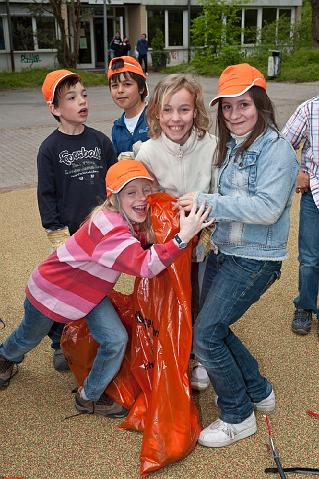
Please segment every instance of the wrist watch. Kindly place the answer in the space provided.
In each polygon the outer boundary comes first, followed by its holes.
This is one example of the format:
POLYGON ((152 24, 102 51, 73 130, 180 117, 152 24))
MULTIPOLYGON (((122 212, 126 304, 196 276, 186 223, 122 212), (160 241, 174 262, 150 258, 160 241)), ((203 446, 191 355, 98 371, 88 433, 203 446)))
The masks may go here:
POLYGON ((182 240, 178 234, 177 233, 174 237, 174 238, 178 245, 179 249, 183 249, 187 247, 188 243, 182 240))

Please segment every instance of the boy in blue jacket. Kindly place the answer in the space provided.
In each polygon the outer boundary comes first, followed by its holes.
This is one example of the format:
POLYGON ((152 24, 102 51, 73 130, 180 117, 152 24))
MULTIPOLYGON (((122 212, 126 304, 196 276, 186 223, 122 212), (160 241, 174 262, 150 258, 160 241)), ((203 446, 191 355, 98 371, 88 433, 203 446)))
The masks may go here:
POLYGON ((109 64, 108 73, 109 86, 112 98, 115 104, 124 110, 122 116, 114 122, 112 130, 112 140, 114 149, 117 155, 123 152, 133 151, 133 145, 139 141, 145 142, 149 139, 148 132, 149 128, 145 117, 146 107, 145 99, 148 94, 148 90, 146 82, 146 76, 138 62, 133 57, 127 56, 122 56, 112 59, 109 64))

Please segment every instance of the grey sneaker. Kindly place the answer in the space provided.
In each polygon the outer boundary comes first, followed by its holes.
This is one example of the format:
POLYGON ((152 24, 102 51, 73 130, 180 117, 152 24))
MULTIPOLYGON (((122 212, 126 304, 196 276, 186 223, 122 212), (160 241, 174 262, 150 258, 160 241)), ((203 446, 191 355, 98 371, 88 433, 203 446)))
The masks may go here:
POLYGON ((304 310, 305 309, 296 308, 294 312, 294 317, 291 326, 292 331, 297 334, 301 335, 305 335, 309 333, 311 329, 312 317, 312 313, 313 312, 304 310))
POLYGON ((192 389, 200 391, 207 389, 210 384, 210 380, 208 376, 208 374, 205 368, 201 363, 197 362, 197 363, 193 368, 191 374, 191 383, 192 389))
POLYGON ((121 405, 115 402, 108 396, 104 394, 101 397, 98 401, 85 400, 81 397, 78 391, 75 396, 75 406, 77 410, 81 413, 94 414, 100 415, 105 417, 116 418, 121 418, 127 416, 128 410, 121 405))
POLYGON ((62 349, 55 349, 53 355, 53 366, 56 371, 60 372, 64 372, 70 370, 67 360, 66 360, 63 352, 62 349))
POLYGON ((17 364, 11 361, 7 360, 4 356, 0 355, 0 389, 4 389, 9 385, 11 378, 16 375, 18 371, 18 367, 17 364))

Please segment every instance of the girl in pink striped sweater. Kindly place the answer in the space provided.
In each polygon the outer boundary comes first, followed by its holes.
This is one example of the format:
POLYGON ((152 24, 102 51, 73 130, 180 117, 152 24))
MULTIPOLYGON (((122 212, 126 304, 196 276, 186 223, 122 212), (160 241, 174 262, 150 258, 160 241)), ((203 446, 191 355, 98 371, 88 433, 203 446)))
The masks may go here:
POLYGON ((127 414, 127 410, 102 393, 121 367, 127 341, 127 333, 108 296, 122 272, 139 277, 153 277, 170 265, 196 233, 213 222, 206 220, 209 212, 203 204, 197 213, 195 204, 189 216, 185 217, 184 212, 180 211, 180 232, 171 240, 164 244, 155 244, 148 249, 144 249, 141 243, 152 243, 147 197, 152 191, 153 178, 142 163, 132 160, 123 160, 109 168, 106 177, 107 201, 93 211, 89 219, 82 225, 80 229, 33 271, 27 285, 23 319, 19 326, 0 346, 0 388, 6 388, 17 369, 16 364, 22 362, 25 354, 37 346, 51 328, 53 321, 64 323, 85 317, 91 334, 100 346, 90 372, 75 397, 75 405, 78 411, 86 413, 93 413, 109 417, 121 417, 127 414))

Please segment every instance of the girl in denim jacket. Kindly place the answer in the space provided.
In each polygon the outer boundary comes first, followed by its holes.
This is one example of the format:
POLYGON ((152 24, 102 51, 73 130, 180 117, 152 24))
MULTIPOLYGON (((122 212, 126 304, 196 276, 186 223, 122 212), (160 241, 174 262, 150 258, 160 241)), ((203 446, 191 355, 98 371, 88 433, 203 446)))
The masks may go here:
POLYGON ((218 131, 217 164, 219 168, 218 194, 188 193, 180 198, 179 203, 188 211, 195 199, 199 205, 204 201, 211 207, 210 218, 216 218, 216 228, 211 238, 220 250, 216 261, 208 262, 205 274, 201 300, 201 309, 194 327, 194 352, 201 363, 205 366, 217 395, 216 402, 220 410, 220 417, 200 433, 199 443, 207 447, 220 447, 229 445, 256 432, 255 410, 267 413, 275 409, 275 396, 271 383, 260 373, 257 361, 230 328, 261 296, 280 277, 281 263, 287 256, 287 244, 289 229, 289 213, 298 167, 295 154, 291 146, 278 131, 271 102, 266 93, 266 83, 262 73, 247 63, 227 67, 221 75, 218 85, 218 96, 211 101, 211 105, 218 103, 217 124, 218 131))

